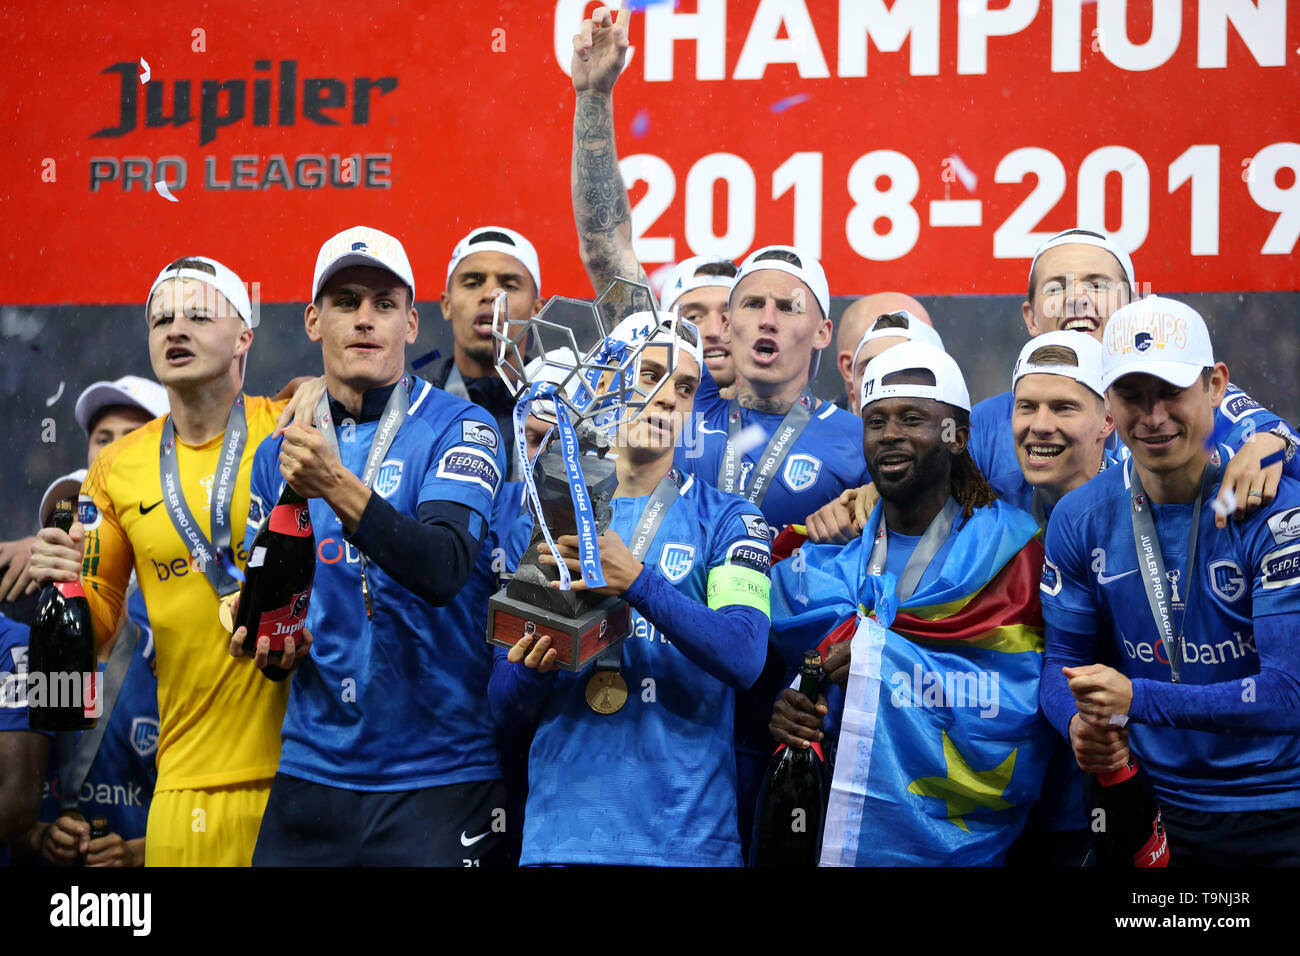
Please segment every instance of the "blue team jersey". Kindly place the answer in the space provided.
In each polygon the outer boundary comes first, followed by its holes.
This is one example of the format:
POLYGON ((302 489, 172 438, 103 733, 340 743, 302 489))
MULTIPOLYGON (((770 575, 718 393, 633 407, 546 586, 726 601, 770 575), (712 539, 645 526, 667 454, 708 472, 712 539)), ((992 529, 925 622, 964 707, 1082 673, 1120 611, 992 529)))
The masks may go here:
MULTIPOLYGON (((969 448, 976 464, 999 496, 1028 512, 1033 488, 1025 481, 1018 462, 1011 423, 1014 405, 1013 392, 1005 392, 978 403, 972 410, 969 448)), ((1216 444, 1226 444, 1235 451, 1256 432, 1263 432, 1282 422, 1278 416, 1261 406, 1242 390, 1229 383, 1223 400, 1215 413, 1213 440, 1216 444)), ((1112 433, 1107 442, 1105 453, 1111 462, 1127 459, 1128 450, 1119 439, 1117 431, 1112 433)), ((1300 478, 1300 457, 1286 467, 1288 472, 1300 478)))
MULTIPOLYGON (((145 836, 149 808, 157 776, 156 757, 159 729, 156 679, 151 671, 152 642, 148 631, 142 631, 103 737, 81 789, 79 811, 88 822, 99 816, 107 818, 110 831, 128 840, 145 836)), ((40 816, 41 821, 52 822, 60 815, 64 792, 59 767, 53 751, 46 777, 40 816)), ((76 741, 82 734, 74 733, 69 738, 76 741)))
MULTIPOLYGON (((1300 611, 1300 483, 1284 475, 1273 503, 1241 522, 1230 521, 1222 531, 1215 527, 1211 490, 1200 510, 1195 569, 1187 571, 1186 556, 1193 504, 1150 504, 1167 571, 1178 573, 1179 599, 1186 601, 1181 682, 1188 684, 1235 682, 1260 673, 1253 635, 1253 618, 1300 611)), ((1170 682, 1171 674, 1166 653, 1151 613, 1131 528, 1130 459, 1063 497, 1049 522, 1042 588, 1043 613, 1049 626, 1078 634, 1097 634, 1099 659, 1134 679, 1170 682)), ((1300 806, 1300 736, 1234 735, 1129 722, 1129 745, 1149 771, 1159 796, 1175 806, 1210 812, 1272 809, 1300 806)))
MULTIPOLYGON (((736 810, 736 768, 732 747, 733 689, 688 660, 662 632, 632 609, 632 633, 623 643, 620 670, 630 692, 625 706, 610 716, 595 714, 587 704, 584 691, 595 665, 579 673, 560 671, 536 730, 529 758, 529 782, 521 864, 578 863, 617 865, 742 865, 736 810)), ((643 561, 693 600, 706 605, 708 572, 726 562, 766 568, 770 550, 762 517, 750 503, 688 477, 643 561)), ((611 528, 625 540, 631 538, 649 498, 613 498, 611 528)), ((520 530, 513 537, 516 554, 528 537, 520 530)))
MULTIPOLYGON (((808 516, 849 488, 869 482, 862 447, 862 422, 858 417, 823 400, 771 480, 760 510, 776 531, 791 523, 803 524, 808 516)), ((726 446, 730 403, 711 390, 696 396, 692 423, 675 453, 675 463, 679 469, 717 488, 726 446)), ((761 444, 746 451, 740 460, 737 490, 742 493, 747 487, 772 435, 778 430, 785 416, 741 409, 741 427, 758 424, 767 435, 761 444)))
MULTIPOLYGON (((26 686, 29 634, 29 627, 0 614, 0 733, 17 731, 29 732, 28 721, 26 686)), ((0 842, 0 866, 7 866, 9 862, 9 850, 7 844, 0 842)), ((37 732, 49 737, 47 732, 37 732)))
MULTIPOLYGON (((315 639, 310 655, 294 674, 283 728, 280 772, 317 783, 366 791, 399 791, 498 778, 491 722, 484 717, 491 658, 469 588, 444 607, 434 607, 399 584, 372 560, 367 573, 374 619, 367 619, 362 596, 360 555, 345 538, 340 520, 324 500, 312 498, 308 503, 317 544, 317 566, 306 626, 315 639)), ((373 490, 403 515, 414 516, 423 501, 448 501, 469 507, 479 521, 488 522, 504 469, 503 445, 489 412, 414 378, 409 411, 375 477, 373 490)), ((251 476, 251 507, 245 545, 250 547, 258 523, 274 504, 284 484, 277 464, 282 439, 268 438, 258 447, 251 476)), ((355 434, 339 434, 342 463, 355 474, 361 474, 378 421, 355 424, 355 434)))

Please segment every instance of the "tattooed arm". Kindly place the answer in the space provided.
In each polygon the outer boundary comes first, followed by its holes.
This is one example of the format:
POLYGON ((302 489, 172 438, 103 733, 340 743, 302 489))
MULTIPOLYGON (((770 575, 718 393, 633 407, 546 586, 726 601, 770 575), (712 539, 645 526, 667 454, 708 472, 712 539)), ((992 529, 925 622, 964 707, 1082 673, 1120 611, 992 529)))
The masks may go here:
POLYGON ((608 10, 600 6, 583 24, 581 32, 574 37, 573 82, 577 97, 575 114, 571 176, 572 199, 582 259, 595 293, 600 296, 616 277, 647 284, 647 275, 633 252, 628 194, 619 168, 614 139, 611 91, 625 63, 628 41, 624 10, 615 21, 608 10))

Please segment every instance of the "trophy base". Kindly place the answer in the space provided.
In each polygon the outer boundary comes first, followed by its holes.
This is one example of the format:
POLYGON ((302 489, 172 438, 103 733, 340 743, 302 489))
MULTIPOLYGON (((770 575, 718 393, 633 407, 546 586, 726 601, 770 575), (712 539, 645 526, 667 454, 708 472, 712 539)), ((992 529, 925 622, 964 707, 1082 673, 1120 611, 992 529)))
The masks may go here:
POLYGON ((548 611, 507 596, 504 588, 489 600, 487 639, 490 644, 510 648, 527 633, 550 636, 552 646, 556 651, 555 665, 576 672, 581 671, 605 649, 622 641, 630 633, 630 608, 624 601, 610 596, 576 618, 548 611))

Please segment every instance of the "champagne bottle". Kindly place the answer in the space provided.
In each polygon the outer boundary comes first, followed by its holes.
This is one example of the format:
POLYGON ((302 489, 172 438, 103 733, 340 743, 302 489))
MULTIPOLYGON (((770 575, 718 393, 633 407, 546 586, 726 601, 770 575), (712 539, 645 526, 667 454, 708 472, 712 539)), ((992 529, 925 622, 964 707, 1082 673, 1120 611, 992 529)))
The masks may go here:
POLYGON ((1128 765, 1118 771, 1088 775, 1088 800, 1091 813, 1094 846, 1100 866, 1119 868, 1169 866, 1170 851, 1159 808, 1152 795, 1147 775, 1141 771, 1135 759, 1131 757, 1128 765))
MULTIPOLYGON (((52 582, 41 591, 29 640, 27 690, 29 727, 35 731, 70 731, 94 728, 99 711, 99 680, 92 615, 79 578, 70 582, 52 582)), ((74 519, 74 504, 69 498, 57 501, 50 524, 66 532, 71 529, 74 519)))
MULTIPOLYGON (((760 791, 750 862, 752 866, 813 867, 818 863, 825 805, 825 761, 820 743, 814 742, 810 747, 797 749, 780 744, 772 757, 760 791)), ((821 657, 814 651, 807 651, 800 672, 799 692, 816 703, 821 673, 821 657)))
POLYGON ((316 547, 307 501, 286 484, 281 496, 254 538, 245 569, 245 581, 241 589, 234 627, 245 626, 247 630, 243 645, 244 651, 251 655, 255 653, 258 640, 265 635, 270 639, 269 665, 280 661, 286 636, 293 636, 296 642, 305 622, 315 571, 316 547))

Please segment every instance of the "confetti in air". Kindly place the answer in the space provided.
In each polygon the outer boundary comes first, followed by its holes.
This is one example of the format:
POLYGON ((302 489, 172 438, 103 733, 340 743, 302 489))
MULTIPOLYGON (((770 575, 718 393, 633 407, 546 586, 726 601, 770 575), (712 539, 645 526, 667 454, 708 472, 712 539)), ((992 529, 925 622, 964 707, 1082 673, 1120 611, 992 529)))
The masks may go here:
POLYGON ((645 136, 648 131, 650 124, 650 115, 648 109, 642 108, 635 115, 632 121, 631 127, 631 131, 634 137, 641 138, 645 136))
POLYGON ((978 177, 964 162, 957 154, 953 153, 948 158, 951 163, 951 167, 960 181, 968 192, 974 192, 978 182, 978 177))
POLYGON ((811 94, 807 93, 799 93, 784 98, 772 104, 769 110, 774 113, 782 113, 794 106, 804 103, 811 99, 811 94))
POLYGON ((767 441, 768 437, 767 433, 759 424, 751 424, 740 431, 733 444, 737 458, 741 457, 749 451, 759 447, 767 441))
POLYGON ((1223 486, 1220 495, 1213 500, 1212 507, 1216 515, 1222 517, 1226 517, 1235 511, 1237 507, 1237 499, 1235 494, 1231 487, 1223 486))

